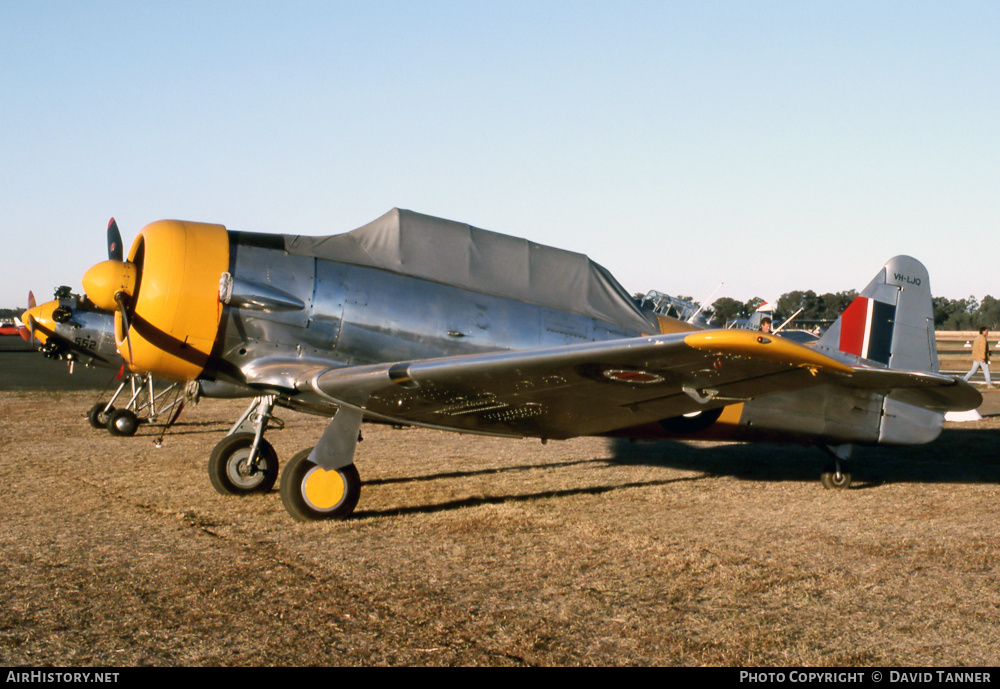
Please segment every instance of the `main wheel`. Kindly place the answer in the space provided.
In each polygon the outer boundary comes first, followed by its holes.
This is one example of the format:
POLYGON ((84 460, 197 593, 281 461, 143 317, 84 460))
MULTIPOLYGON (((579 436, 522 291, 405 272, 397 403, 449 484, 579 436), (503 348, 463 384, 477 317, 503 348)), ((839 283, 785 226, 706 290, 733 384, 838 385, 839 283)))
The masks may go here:
POLYGON ((211 454, 208 465, 208 471, 211 484, 220 494, 231 495, 270 491, 277 479, 279 471, 277 455, 272 445, 262 438, 259 444, 256 462, 252 465, 248 462, 255 437, 254 433, 237 433, 226 437, 216 445, 211 454))
POLYGON ((106 403, 96 403, 87 413, 87 417, 91 426, 96 429, 106 429, 110 413, 114 412, 116 408, 112 407, 105 413, 106 403))
POLYGON ((131 436, 136 433, 139 424, 138 419, 134 413, 127 409, 123 409, 114 411, 108 415, 107 428, 110 433, 115 436, 131 436))
POLYGON ((335 470, 325 470, 309 460, 311 448, 299 452, 287 464, 281 476, 280 492, 283 504, 290 515, 298 521, 314 521, 332 519, 344 519, 352 513, 359 499, 361 483, 357 468, 352 464, 335 470))
POLYGON ((835 470, 830 471, 826 471, 821 474, 821 481, 824 487, 828 489, 845 489, 850 487, 852 479, 850 472, 842 471, 838 474, 835 470))

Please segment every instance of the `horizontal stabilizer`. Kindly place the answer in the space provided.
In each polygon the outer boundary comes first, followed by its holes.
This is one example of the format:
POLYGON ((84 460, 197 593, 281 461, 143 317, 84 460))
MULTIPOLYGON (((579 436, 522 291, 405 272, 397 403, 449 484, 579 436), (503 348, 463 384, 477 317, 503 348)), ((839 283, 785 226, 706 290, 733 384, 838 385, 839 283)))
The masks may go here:
POLYGON ((983 399, 981 393, 972 386, 961 379, 936 373, 860 367, 855 367, 852 375, 843 379, 843 385, 857 389, 862 389, 887 395, 898 401, 938 412, 963 411, 976 408, 982 404, 983 399))

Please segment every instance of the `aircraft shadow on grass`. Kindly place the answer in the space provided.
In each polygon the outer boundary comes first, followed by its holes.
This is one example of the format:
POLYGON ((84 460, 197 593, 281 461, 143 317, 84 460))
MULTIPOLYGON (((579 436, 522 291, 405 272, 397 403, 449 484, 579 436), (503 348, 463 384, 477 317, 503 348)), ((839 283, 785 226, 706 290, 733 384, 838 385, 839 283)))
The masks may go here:
MULTIPOLYGON (((570 497, 581 495, 598 495, 626 489, 664 485, 700 480, 710 477, 706 474, 701 475, 676 477, 665 479, 615 483, 596 486, 592 485, 566 489, 547 490, 516 494, 478 495, 437 503, 432 503, 381 510, 359 510, 354 513, 353 519, 445 512, 453 510, 493 504, 510 504, 540 500, 570 497)), ((419 481, 439 480, 501 473, 511 471, 530 471, 534 470, 551 471, 553 467, 561 467, 591 463, 597 465, 608 465, 608 459, 594 459, 590 460, 542 465, 531 465, 464 472, 450 472, 425 476, 369 481, 364 483, 369 486, 373 485, 419 481)))
MULTIPOLYGON (((530 473, 590 465, 594 467, 635 465, 653 466, 699 472, 694 475, 582 486, 578 488, 473 496, 438 503, 416 505, 384 510, 359 510, 353 516, 358 519, 400 515, 443 512, 489 504, 510 504, 585 495, 608 494, 611 500, 615 492, 635 488, 662 486, 725 476, 764 483, 793 481, 814 484, 817 467, 827 460, 823 453, 812 447, 771 444, 734 444, 705 447, 670 441, 631 443, 626 440, 609 441, 607 456, 574 461, 516 465, 463 471, 453 471, 364 481, 369 486, 412 483, 514 473, 530 473)), ((994 451, 1000 441, 1000 431, 986 429, 945 429, 936 443, 912 448, 857 448, 854 462, 855 480, 851 490, 863 490, 894 483, 1000 483, 1000 460, 994 451)))
MULTIPOLYGON (((861 489, 889 483, 1000 483, 1000 461, 996 449, 1000 443, 1000 431, 987 429, 945 429, 937 441, 927 445, 908 447, 856 447, 852 461, 853 481, 852 488, 861 489)), ((817 465, 826 461, 825 455, 815 447, 772 444, 737 444, 700 447, 678 442, 666 442, 647 444, 631 444, 626 441, 615 441, 611 446, 612 460, 623 464, 652 464, 753 481, 814 481, 817 465)))

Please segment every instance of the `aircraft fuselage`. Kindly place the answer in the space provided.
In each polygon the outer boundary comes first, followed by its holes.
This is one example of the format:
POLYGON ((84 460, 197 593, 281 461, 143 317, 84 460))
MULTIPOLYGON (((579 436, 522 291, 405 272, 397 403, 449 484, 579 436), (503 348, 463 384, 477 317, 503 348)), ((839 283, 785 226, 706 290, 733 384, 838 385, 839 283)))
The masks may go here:
MULTIPOLYGON (((546 347, 627 338, 658 331, 658 325, 649 323, 647 333, 612 325, 595 318, 383 270, 307 256, 288 255, 282 248, 283 235, 249 235, 231 232, 230 267, 232 277, 249 291, 278 290, 302 307, 271 306, 228 308, 223 314, 217 354, 225 363, 215 367, 217 380, 241 384, 247 371, 253 374, 277 361, 294 359, 329 366, 353 366, 396 361, 406 361, 546 347)), ((268 302, 266 295, 255 300, 253 295, 241 294, 241 304, 268 302)), ((298 403, 312 402, 328 408, 328 401, 299 399, 298 403)), ((681 323, 679 329, 694 329, 681 323)))

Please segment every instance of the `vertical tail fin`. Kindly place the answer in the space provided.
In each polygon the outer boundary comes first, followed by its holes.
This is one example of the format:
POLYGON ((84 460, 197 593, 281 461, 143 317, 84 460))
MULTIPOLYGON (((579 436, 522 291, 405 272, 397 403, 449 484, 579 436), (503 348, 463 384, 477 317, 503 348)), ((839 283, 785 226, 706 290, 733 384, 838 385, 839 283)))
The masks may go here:
POLYGON ((889 260, 875 277, 816 344, 817 348, 836 350, 896 369, 938 372, 938 360, 935 340, 932 300, 927 270, 919 261, 907 256, 898 256, 889 260))
MULTIPOLYGON (((907 256, 897 256, 890 260, 819 341, 815 346, 861 357, 858 362, 866 365, 879 364, 895 369, 938 373, 938 361, 935 338, 932 301, 927 270, 919 261, 907 256)), ((882 398, 878 429, 878 443, 907 445, 929 442, 937 437, 943 426, 943 413, 902 399, 896 393, 890 393, 882 398)))

